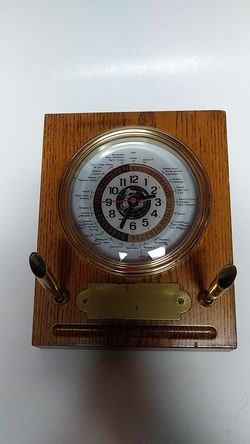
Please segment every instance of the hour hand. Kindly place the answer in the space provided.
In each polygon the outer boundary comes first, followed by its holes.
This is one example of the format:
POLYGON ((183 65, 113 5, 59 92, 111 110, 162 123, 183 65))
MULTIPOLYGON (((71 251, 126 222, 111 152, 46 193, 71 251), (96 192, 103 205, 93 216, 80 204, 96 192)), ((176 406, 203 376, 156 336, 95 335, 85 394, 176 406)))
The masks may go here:
POLYGON ((143 199, 143 201, 146 200, 155 198, 158 196, 156 194, 152 194, 150 195, 144 196, 138 200, 142 201, 143 199))

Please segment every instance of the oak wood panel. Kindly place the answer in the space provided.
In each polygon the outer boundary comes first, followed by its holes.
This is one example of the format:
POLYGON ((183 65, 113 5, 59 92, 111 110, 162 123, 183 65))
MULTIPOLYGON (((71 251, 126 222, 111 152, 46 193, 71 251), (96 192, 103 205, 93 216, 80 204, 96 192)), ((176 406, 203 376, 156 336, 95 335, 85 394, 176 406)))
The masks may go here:
POLYGON ((175 112, 137 112, 70 114, 45 115, 38 238, 37 252, 42 255, 64 289, 68 290, 72 296, 65 306, 56 306, 49 294, 36 282, 35 290, 33 332, 33 346, 67 346, 71 347, 110 346, 181 348, 191 347, 206 348, 236 348, 236 338, 234 291, 233 285, 216 303, 213 307, 203 307, 198 303, 197 294, 206 287, 224 265, 233 263, 227 150, 226 127, 226 114, 222 111, 180 111, 175 112), (158 128, 166 131, 188 145, 196 154, 207 171, 212 186, 212 212, 205 235, 189 256, 176 267, 169 271, 152 277, 131 279, 110 275, 88 264, 86 260, 78 255, 69 244, 60 227, 57 208, 57 193, 60 180, 66 164, 81 146, 94 136, 112 128, 137 124, 158 128), (183 314, 180 321, 153 322, 139 321, 128 325, 126 321, 115 322, 121 326, 120 331, 115 324, 109 329, 106 324, 99 335, 97 327, 90 328, 91 322, 87 321, 84 313, 79 311, 75 303, 76 295, 90 283, 130 282, 135 281, 140 282, 178 282, 192 297, 192 308, 183 314), (78 329, 78 333, 60 333, 56 326, 52 331, 53 324, 82 326, 87 324, 88 329, 78 329), (193 334, 199 327, 208 327, 217 330, 217 335, 193 334), (183 334, 185 326, 189 327, 189 334, 183 334), (178 331, 173 335, 173 327, 178 325, 178 331), (144 324, 144 328, 134 329, 144 324))

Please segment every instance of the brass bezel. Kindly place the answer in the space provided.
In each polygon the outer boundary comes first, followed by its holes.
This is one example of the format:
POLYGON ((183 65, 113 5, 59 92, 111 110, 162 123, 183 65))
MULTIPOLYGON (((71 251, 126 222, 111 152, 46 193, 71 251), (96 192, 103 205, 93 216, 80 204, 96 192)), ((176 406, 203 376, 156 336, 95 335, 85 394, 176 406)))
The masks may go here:
POLYGON ((163 272, 173 267, 189 253, 202 236, 206 228, 211 208, 211 188, 208 176, 205 170, 192 150, 179 140, 170 135, 164 131, 150 127, 138 126, 128 126, 120 128, 116 128, 101 134, 92 139, 82 146, 72 158, 67 165, 61 180, 58 193, 58 203, 59 217, 62 228, 73 247, 86 259, 92 264, 105 271, 126 276, 142 276, 155 274, 163 272), (96 150, 104 149, 106 144, 119 140, 128 138, 154 141, 159 142, 174 150, 187 164, 191 170, 197 183, 197 188, 199 205, 196 218, 192 228, 188 234, 178 246, 168 254, 162 257, 149 262, 137 263, 120 263, 97 254, 84 240, 77 229, 71 216, 69 201, 72 183, 76 171, 83 161, 92 153, 96 150))

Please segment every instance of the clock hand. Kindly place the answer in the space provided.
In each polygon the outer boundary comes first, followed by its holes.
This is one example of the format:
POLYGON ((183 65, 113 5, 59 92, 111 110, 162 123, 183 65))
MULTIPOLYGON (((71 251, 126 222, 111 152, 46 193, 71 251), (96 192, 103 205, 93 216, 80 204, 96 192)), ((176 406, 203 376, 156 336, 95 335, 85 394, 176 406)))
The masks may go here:
POLYGON ((122 221, 121 222, 119 229, 120 228, 121 230, 124 226, 130 214, 131 210, 131 206, 130 205, 122 221))
POLYGON ((154 194, 146 196, 143 197, 138 199, 138 201, 142 201, 155 198, 158 196, 154 194))

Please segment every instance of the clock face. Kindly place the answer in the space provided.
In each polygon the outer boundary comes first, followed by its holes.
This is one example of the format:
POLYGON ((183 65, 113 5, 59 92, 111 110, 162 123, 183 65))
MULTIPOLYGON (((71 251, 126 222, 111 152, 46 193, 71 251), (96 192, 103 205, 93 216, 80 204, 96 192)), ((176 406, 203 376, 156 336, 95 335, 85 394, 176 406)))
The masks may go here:
POLYGON ((70 241, 79 252, 97 266, 114 273, 144 275, 163 271, 173 266, 191 249, 201 236, 205 228, 209 214, 210 192, 210 185, 206 174, 196 157, 185 145, 161 131, 142 127, 126 127, 121 129, 111 131, 94 139, 79 150, 67 167, 61 182, 59 194, 59 210, 62 226, 70 241))
MULTIPOLYGON (((101 180, 96 189, 93 202, 94 213, 99 224, 107 234, 109 234, 115 239, 126 242, 125 247, 132 243, 138 243, 145 242, 161 233, 164 228, 169 222, 173 213, 174 205, 174 196, 169 182, 160 174, 155 170, 142 164, 124 164, 113 169, 101 180)), ((145 255, 144 260, 148 257, 145 255)))

